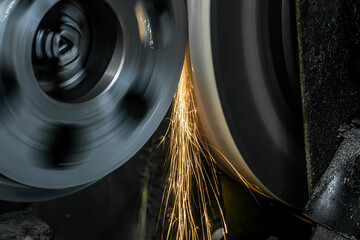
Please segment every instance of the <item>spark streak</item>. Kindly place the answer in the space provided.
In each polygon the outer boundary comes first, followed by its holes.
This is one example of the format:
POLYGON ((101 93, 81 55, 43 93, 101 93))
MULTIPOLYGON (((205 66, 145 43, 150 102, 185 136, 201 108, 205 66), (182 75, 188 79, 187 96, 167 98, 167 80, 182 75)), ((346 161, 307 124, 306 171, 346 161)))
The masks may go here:
POLYGON ((224 217, 218 197, 220 195, 214 159, 210 152, 209 147, 204 140, 199 129, 199 122, 195 99, 191 73, 190 58, 187 50, 183 70, 177 91, 174 98, 170 120, 170 124, 163 141, 168 141, 169 149, 168 157, 169 171, 169 176, 165 188, 163 199, 165 206, 164 213, 164 222, 168 216, 167 230, 163 235, 166 239, 187 240, 196 240, 200 238, 199 230, 202 230, 202 239, 211 239, 211 228, 212 224, 209 215, 209 211, 211 211, 210 196, 214 197, 219 208, 224 226, 225 232, 227 231, 224 217), (197 226, 194 209, 199 211, 201 228, 197 226), (208 165, 209 170, 205 170, 205 165, 208 165))

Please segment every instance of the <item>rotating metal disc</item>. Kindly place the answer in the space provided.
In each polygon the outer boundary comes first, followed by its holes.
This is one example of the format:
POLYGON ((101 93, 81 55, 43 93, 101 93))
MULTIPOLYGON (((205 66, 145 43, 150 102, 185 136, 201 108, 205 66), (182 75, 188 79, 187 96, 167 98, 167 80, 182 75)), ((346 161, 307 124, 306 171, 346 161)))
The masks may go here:
POLYGON ((110 0, 4 0, 0 4, 0 95, 0 172, 1 176, 0 187, 0 199, 19 201, 29 201, 44 200, 68 194, 93 183, 123 164, 139 150, 155 131, 165 115, 171 103, 180 75, 184 57, 187 36, 186 12, 184 0, 163 1, 159 0, 142 1, 138 0, 121 1, 110 0))
POLYGON ((240 180, 239 173, 269 196, 298 207, 303 207, 307 198, 306 163, 304 155, 300 90, 298 76, 295 10, 293 1, 283 0, 235 0, 231 1, 215 0, 189 0, 188 4, 189 24, 189 44, 196 92, 203 125, 211 144, 223 155, 218 157, 219 163, 230 175, 240 180))

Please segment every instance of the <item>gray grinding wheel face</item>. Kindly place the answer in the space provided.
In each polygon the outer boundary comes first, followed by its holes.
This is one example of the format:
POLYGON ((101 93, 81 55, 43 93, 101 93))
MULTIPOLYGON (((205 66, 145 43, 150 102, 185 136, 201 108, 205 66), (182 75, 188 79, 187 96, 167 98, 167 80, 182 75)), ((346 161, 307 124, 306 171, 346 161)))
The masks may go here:
POLYGON ((267 195, 296 207, 303 208, 307 200, 306 164, 304 153, 300 90, 297 60, 297 45, 294 0, 188 0, 189 28, 189 43, 195 87, 202 123, 211 144, 218 154, 217 160, 226 172, 240 181, 244 179, 267 195))
POLYGON ((187 26, 185 4, 183 0, 135 0, 120 1, 116 0, 1 0, 0 5, 0 143, 0 191, 0 199, 19 201, 29 201, 44 200, 61 196, 80 189, 103 177, 130 159, 145 143, 155 131, 169 108, 178 83, 184 58, 187 26))

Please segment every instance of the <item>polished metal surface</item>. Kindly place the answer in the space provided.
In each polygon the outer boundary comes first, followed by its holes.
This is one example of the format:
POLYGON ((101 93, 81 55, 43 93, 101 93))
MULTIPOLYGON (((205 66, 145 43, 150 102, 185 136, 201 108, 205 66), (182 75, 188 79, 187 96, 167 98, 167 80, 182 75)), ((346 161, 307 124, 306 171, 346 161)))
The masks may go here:
POLYGON ((0 188, 7 189, 0 192, 0 199, 19 201, 44 200, 69 193, 82 188, 101 178, 123 164, 141 148, 154 132, 168 110, 178 83, 183 61, 187 36, 186 13, 184 0, 163 1, 71 0, 67 1, 53 0, 1 0, 0 5, 0 95, 0 173, 3 179, 0 183, 0 188))
POLYGON ((218 153, 218 161, 225 171, 240 181, 244 178, 267 195, 297 207, 303 207, 307 199, 306 165, 304 153, 299 81, 297 77, 297 62, 295 22, 295 10, 291 5, 291 1, 235 0, 231 1, 211 0, 192 0, 188 2, 189 22, 189 43, 197 96, 202 123, 211 144, 218 153))

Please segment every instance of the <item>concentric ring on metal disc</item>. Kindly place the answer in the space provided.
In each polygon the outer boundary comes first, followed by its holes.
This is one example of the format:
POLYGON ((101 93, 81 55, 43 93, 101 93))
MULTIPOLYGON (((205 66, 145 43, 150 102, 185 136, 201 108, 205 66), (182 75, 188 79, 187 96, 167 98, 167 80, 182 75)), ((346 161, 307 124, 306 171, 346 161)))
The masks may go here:
POLYGON ((189 43, 195 83, 202 123, 212 145, 223 154, 224 158, 219 156, 218 161, 228 173, 240 181, 239 173, 254 185, 259 187, 267 195, 297 207, 303 207, 307 199, 306 163, 304 155, 300 91, 297 70, 296 55, 295 10, 290 6, 291 1, 235 0, 231 1, 215 0, 190 0, 188 4, 189 24, 189 43))
POLYGON ((30 202, 45 201, 54 199, 65 196, 78 191, 87 187, 94 183, 92 182, 85 185, 64 189, 51 189, 35 188, 19 184, 1 176, 0 177, 0 192, 1 200, 16 202, 30 202))
POLYGON ((33 188, 61 190, 82 187, 101 178, 123 164, 137 152, 155 131, 169 108, 178 83, 184 58, 187 28, 185 3, 181 0, 161 1, 73 0, 64 1, 54 0, 35 0, 5 1, 0 4, 0 44, 2 48, 0 56, 0 95, 0 173, 12 182, 33 188))

